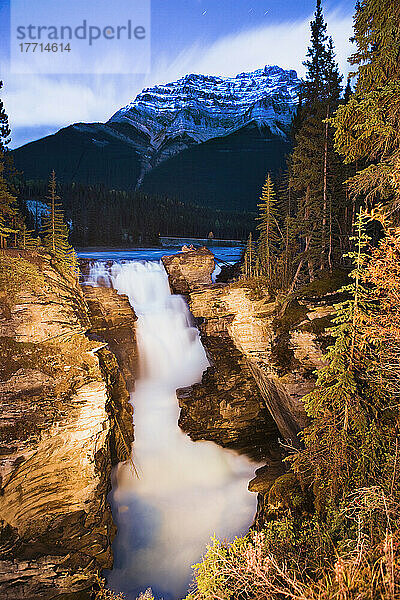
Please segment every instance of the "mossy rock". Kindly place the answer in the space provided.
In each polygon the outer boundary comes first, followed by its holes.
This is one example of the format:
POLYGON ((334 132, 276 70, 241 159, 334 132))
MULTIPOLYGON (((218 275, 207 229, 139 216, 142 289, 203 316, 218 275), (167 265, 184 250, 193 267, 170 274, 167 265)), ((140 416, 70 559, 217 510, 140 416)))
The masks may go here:
POLYGON ((295 295, 298 298, 306 299, 319 298, 329 294, 333 294, 349 283, 348 272, 343 269, 337 269, 332 272, 333 273, 322 271, 315 280, 300 288, 295 295))
POLYGON ((301 304, 295 299, 288 304, 283 314, 284 315, 279 316, 274 320, 273 325, 275 332, 279 334, 282 333, 287 333, 297 325, 304 321, 307 317, 307 314, 309 309, 305 306, 301 304))
POLYGON ((307 503, 307 499, 294 473, 286 473, 275 480, 275 481, 271 487, 268 496, 268 505, 272 508, 278 507, 284 510, 288 510, 292 513, 303 513, 306 509, 307 503))

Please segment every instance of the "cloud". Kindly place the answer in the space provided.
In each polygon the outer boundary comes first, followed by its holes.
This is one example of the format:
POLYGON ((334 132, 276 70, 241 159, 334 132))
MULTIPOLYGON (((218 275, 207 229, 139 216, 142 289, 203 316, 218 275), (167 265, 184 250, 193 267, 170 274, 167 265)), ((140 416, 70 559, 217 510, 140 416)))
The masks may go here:
MULTIPOLYGON (((187 69, 208 74, 234 75, 242 71, 250 71, 267 64, 276 64, 284 68, 295 69, 300 76, 304 75, 304 68, 302 64, 306 53, 310 35, 309 24, 311 17, 301 21, 272 24, 230 35, 219 40, 207 49, 201 49, 196 45, 190 49, 187 59, 184 54, 180 58, 185 65, 180 65, 180 71, 187 69), (192 66, 189 65, 193 58, 192 66)), ((347 58, 351 52, 351 46, 349 39, 352 32, 352 20, 351 16, 342 15, 335 11, 326 17, 330 27, 328 33, 333 36, 337 52, 337 59, 342 72, 347 74, 348 70, 347 58)), ((179 62, 179 56, 174 65, 179 62)))
MULTIPOLYGON (((231 76, 243 71, 251 71, 268 64, 276 64, 285 68, 294 68, 300 76, 305 73, 302 65, 310 36, 309 27, 311 16, 305 20, 290 22, 273 23, 228 35, 207 46, 198 41, 174 57, 162 53, 153 58, 153 66, 149 75, 139 76, 66 76, 25 76, 9 75, 5 82, 4 96, 12 129, 54 126, 54 130, 74 122, 105 121, 119 108, 133 100, 142 88, 174 80, 190 72, 218 75, 231 76)), ((328 14, 329 32, 334 37, 339 65, 343 73, 348 73, 347 59, 351 51, 350 37, 352 22, 351 16, 336 11, 328 14)))

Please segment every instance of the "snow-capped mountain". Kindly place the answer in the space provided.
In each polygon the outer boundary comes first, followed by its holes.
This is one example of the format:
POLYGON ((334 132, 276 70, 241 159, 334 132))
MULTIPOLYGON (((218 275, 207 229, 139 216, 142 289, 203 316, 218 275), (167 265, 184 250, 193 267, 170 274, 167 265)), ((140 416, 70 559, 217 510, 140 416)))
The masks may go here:
POLYGON ((299 82, 295 70, 285 70, 277 66, 267 66, 252 72, 239 74, 235 77, 229 78, 190 74, 175 82, 144 89, 135 100, 115 113, 108 123, 113 124, 118 123, 129 124, 147 135, 152 146, 158 149, 166 140, 179 136, 184 136, 198 143, 234 132, 251 122, 263 127, 268 126, 272 135, 285 136, 291 120, 293 109, 297 101, 299 82))
POLYGON ((277 66, 267 66, 252 72, 239 74, 231 78, 190 74, 175 82, 144 89, 131 103, 117 111, 106 123, 77 123, 61 130, 55 134, 14 150, 15 164, 30 178, 45 179, 54 167, 60 180, 86 183, 102 183, 112 189, 140 189, 148 193, 169 196, 212 206, 255 207, 266 171, 275 172, 284 168, 285 156, 290 149, 289 128, 296 105, 300 82, 294 70, 285 70, 277 66))

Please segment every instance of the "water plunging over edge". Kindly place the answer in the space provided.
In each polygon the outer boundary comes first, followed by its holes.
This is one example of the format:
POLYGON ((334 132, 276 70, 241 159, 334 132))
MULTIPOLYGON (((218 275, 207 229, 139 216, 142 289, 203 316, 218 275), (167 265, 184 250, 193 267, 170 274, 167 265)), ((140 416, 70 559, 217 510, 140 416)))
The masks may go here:
POLYGON ((149 586, 157 597, 177 599, 185 596, 191 577, 191 565, 200 559, 211 536, 227 539, 246 533, 251 523, 256 507, 256 496, 246 490, 257 466, 246 458, 223 449, 211 442, 192 442, 178 427, 179 408, 175 390, 199 382, 209 362, 183 297, 171 295, 167 275, 160 262, 137 262, 113 263, 109 269, 105 263, 95 263, 91 268, 88 283, 113 286, 119 293, 127 295, 138 317, 136 327, 140 373, 130 400, 134 407, 135 439, 132 456, 141 478, 135 478, 128 464, 120 464, 113 472, 113 487, 110 497, 114 517, 118 530, 113 546, 114 568, 106 573, 108 586, 133 600, 149 586))

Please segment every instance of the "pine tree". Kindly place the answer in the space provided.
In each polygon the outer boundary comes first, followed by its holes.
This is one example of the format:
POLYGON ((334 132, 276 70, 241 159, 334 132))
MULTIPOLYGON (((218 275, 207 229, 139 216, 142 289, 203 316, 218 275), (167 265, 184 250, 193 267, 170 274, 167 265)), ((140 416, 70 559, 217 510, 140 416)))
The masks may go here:
POLYGON ((317 508, 324 511, 330 503, 337 503, 349 488, 365 485, 374 471, 374 461, 382 438, 378 434, 373 441, 370 434, 375 425, 370 419, 369 406, 371 391, 366 384, 365 376, 369 363, 367 347, 368 342, 362 332, 371 308, 371 291, 364 285, 369 259, 368 249, 369 241, 366 231, 367 215, 360 210, 356 225, 356 234, 353 239, 354 249, 349 255, 355 267, 350 275, 354 282, 341 289, 349 298, 336 306, 336 327, 330 331, 337 340, 326 356, 329 365, 319 371, 315 389, 303 399, 308 414, 312 419, 312 424, 304 430, 305 449, 295 457, 293 465, 296 472, 313 482, 317 508), (358 458, 364 452, 362 462, 358 458))
MULTIPOLYGON (((4 103, 0 98, 0 150, 4 152, 11 140, 11 129, 10 131, 8 116, 5 110, 4 103)), ((3 81, 0 81, 0 91, 3 87, 3 81)))
POLYGON ((335 128, 335 146, 347 164, 357 163, 359 171, 349 181, 348 188, 353 199, 362 196, 371 207, 375 201, 384 201, 396 209, 400 204, 400 26, 400 4, 391 0, 361 0, 357 6, 354 24, 356 51, 350 59, 351 64, 357 65, 357 80, 354 92, 347 103, 339 108, 332 122, 335 128))
POLYGON ((278 185, 277 204, 280 218, 278 220, 280 224, 280 241, 278 250, 277 271, 277 283, 280 289, 284 290, 287 289, 293 276, 293 268, 295 261, 296 254, 298 253, 298 245, 296 235, 298 230, 296 220, 296 198, 290 183, 289 172, 286 172, 280 180, 278 185))
POLYGON ((314 16, 314 20, 310 23, 311 31, 311 44, 308 49, 307 56, 308 60, 304 61, 303 64, 307 69, 306 78, 303 84, 304 95, 305 103, 310 105, 320 100, 324 97, 325 89, 325 66, 327 33, 326 35, 327 25, 324 19, 321 3, 321 0, 317 0, 316 9, 314 16))
POLYGON ((17 210, 16 201, 16 197, 10 192, 8 184, 4 176, 4 157, 0 148, 0 247, 2 248, 6 247, 8 239, 11 235, 15 236, 17 232, 16 225, 17 210))
MULTIPOLYGON (((8 159, 9 155, 7 147, 10 141, 10 137, 11 133, 7 114, 2 100, 0 98, 0 247, 4 248, 7 244, 9 237, 17 234, 16 218, 18 214, 15 195, 13 194, 7 181, 7 171, 9 171, 10 162, 8 159)), ((4 83, 0 80, 0 91, 4 83)))
POLYGON ((269 283, 272 284, 272 260, 278 239, 276 220, 277 216, 276 199, 273 184, 270 175, 268 174, 264 185, 258 206, 259 212, 257 229, 259 230, 259 235, 257 247, 257 252, 262 273, 267 278, 269 283))
POLYGON ((298 216, 299 234, 303 239, 303 247, 306 254, 301 262, 307 263, 310 281, 314 279, 317 268, 332 270, 334 259, 335 225, 337 221, 332 195, 333 170, 339 162, 334 157, 332 132, 328 120, 338 106, 341 93, 341 76, 337 66, 332 38, 328 39, 320 1, 318 0, 314 19, 311 23, 311 44, 308 50, 308 60, 304 63, 307 68, 306 79, 304 83, 304 101, 301 124, 295 137, 295 147, 289 165, 291 187, 298 195, 298 216))
POLYGON ((53 255, 57 263, 63 268, 67 269, 69 268, 75 271, 77 262, 75 253, 68 241, 69 235, 68 228, 64 220, 63 212, 59 200, 62 200, 57 194, 57 183, 54 169, 50 176, 47 200, 48 208, 48 213, 42 220, 43 244, 46 249, 53 255))
POLYGON ((250 232, 243 258, 242 275, 247 279, 251 278, 256 276, 255 265, 255 257, 256 259, 255 251, 255 247, 252 236, 250 232))
POLYGON ((34 231, 27 228, 25 221, 22 222, 18 231, 17 246, 24 250, 36 248, 39 246, 40 240, 34 236, 34 231))
POLYGON ((343 99, 344 104, 347 104, 353 92, 352 89, 351 85, 351 81, 349 77, 348 77, 343 99))

